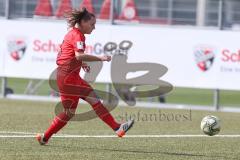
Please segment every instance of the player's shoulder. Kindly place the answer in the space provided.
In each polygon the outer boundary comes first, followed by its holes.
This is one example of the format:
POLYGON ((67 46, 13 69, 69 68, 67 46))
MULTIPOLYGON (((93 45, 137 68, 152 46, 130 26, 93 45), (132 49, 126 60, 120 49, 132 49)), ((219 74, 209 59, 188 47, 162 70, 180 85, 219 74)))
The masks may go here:
POLYGON ((68 30, 68 31, 65 35, 64 39, 71 39, 77 36, 78 37, 81 35, 75 30, 71 28, 69 29, 68 30))
POLYGON ((68 34, 72 36, 72 35, 75 36, 84 37, 84 34, 81 33, 79 29, 75 28, 71 28, 70 30, 69 28, 68 34))
POLYGON ((81 31, 77 28, 73 27, 71 28, 69 28, 69 32, 72 33, 78 34, 82 35, 81 31))
POLYGON ((66 35, 78 34, 78 33, 75 29, 71 28, 69 28, 67 34, 66 35))

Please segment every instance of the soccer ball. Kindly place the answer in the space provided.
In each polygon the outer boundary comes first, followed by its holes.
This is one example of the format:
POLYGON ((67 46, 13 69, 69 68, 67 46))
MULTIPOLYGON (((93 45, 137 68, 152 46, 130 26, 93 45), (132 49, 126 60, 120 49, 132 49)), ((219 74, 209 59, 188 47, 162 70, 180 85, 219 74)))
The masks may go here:
POLYGON ((202 119, 201 124, 200 126, 202 131, 207 135, 212 136, 218 134, 220 131, 221 126, 220 125, 220 119, 218 117, 211 115, 207 115, 209 116, 206 116, 202 119))

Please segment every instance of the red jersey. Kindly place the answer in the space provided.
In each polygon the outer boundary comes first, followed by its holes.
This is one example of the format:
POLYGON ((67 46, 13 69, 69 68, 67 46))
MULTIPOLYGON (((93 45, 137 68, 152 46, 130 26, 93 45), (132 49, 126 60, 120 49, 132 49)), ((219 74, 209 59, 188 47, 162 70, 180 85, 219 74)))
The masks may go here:
POLYGON ((72 104, 70 106, 66 105, 62 105, 66 108, 69 107, 73 108, 73 109, 77 107, 78 102, 79 98, 85 97, 89 95, 89 93, 93 90, 89 84, 80 77, 79 73, 82 65, 82 61, 76 59, 75 56, 75 51, 80 52, 84 52, 85 48, 85 38, 84 34, 80 32, 80 30, 76 28, 72 28, 65 36, 63 41, 60 47, 60 51, 57 58, 57 62, 56 62, 58 65, 56 77, 58 89, 60 93, 62 102, 63 101, 68 100, 72 100, 72 104))
POLYGON ((70 61, 71 63, 73 59, 74 61, 75 59, 75 63, 79 63, 78 65, 81 67, 82 62, 80 61, 76 61, 75 56, 75 51, 80 52, 80 51, 84 52, 85 48, 85 38, 84 34, 80 32, 80 30, 74 27, 65 35, 65 36, 63 41, 60 47, 60 51, 58 55, 56 63, 60 66, 64 65, 68 65, 70 61))

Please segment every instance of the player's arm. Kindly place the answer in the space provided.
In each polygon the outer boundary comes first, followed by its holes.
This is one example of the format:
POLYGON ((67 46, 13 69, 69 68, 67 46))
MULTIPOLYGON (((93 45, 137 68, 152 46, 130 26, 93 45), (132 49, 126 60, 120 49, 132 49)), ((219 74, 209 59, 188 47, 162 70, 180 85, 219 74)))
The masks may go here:
POLYGON ((87 61, 85 62, 89 61, 87 62, 94 61, 111 61, 111 56, 104 55, 102 56, 97 56, 86 54, 85 54, 81 51, 77 52, 79 51, 75 51, 75 56, 77 60, 82 61, 87 61))

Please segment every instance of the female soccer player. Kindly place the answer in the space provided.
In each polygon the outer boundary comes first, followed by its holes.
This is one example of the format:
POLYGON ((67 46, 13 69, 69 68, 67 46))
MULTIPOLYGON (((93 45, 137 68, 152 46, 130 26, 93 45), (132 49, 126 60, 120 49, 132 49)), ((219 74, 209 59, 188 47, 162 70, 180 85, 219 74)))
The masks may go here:
POLYGON ((84 65, 84 61, 111 61, 111 56, 104 55, 102 56, 97 56, 86 54, 84 53, 85 47, 85 38, 84 34, 90 34, 95 29, 95 25, 96 21, 95 15, 89 12, 84 8, 80 10, 74 10, 70 12, 66 15, 67 20, 70 29, 65 36, 63 41, 60 47, 60 50, 57 59, 57 83, 59 90, 64 111, 58 114, 54 119, 50 127, 46 130, 44 134, 38 134, 36 137, 38 141, 41 145, 45 145, 53 134, 56 134, 60 129, 64 127, 67 123, 74 115, 78 104, 79 98, 81 98, 90 104, 96 113, 99 117, 101 119, 116 132, 116 134, 120 137, 124 136, 126 132, 130 129, 134 122, 133 120, 129 120, 126 122, 121 124, 117 123, 108 110, 104 107, 102 103, 95 93, 90 85, 80 77, 79 73, 81 68, 85 71, 89 73, 90 67, 85 64, 84 65), (74 86, 72 87, 81 88, 79 90, 80 95, 69 95, 70 90, 69 89, 69 85, 74 86))

